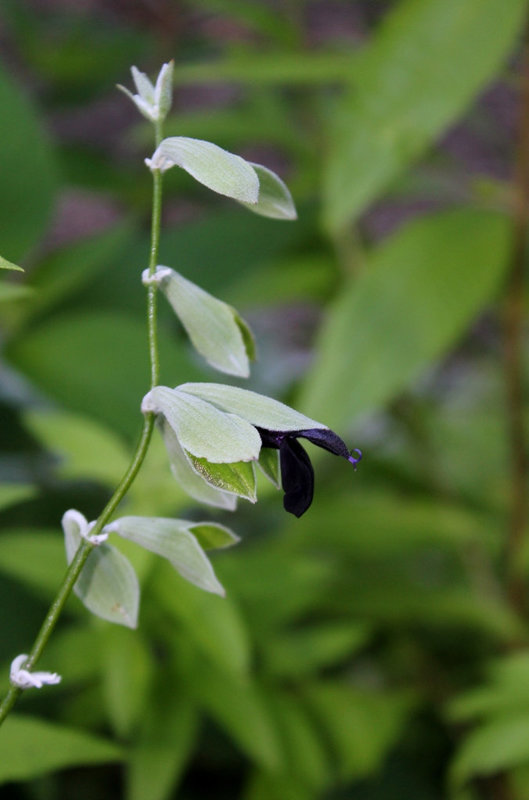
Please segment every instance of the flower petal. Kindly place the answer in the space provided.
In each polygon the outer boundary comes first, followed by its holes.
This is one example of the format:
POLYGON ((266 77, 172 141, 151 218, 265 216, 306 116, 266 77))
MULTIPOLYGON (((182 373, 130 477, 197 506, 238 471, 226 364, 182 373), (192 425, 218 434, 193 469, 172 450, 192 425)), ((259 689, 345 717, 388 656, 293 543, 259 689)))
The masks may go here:
POLYGON ((301 430, 296 433, 296 436, 304 438, 316 445, 332 453, 343 457, 349 460, 350 453, 344 441, 333 431, 329 429, 309 429, 307 430, 301 430))
POLYGON ((294 439, 285 439, 279 447, 281 471, 282 487, 285 492, 283 502, 285 510, 299 518, 309 507, 313 499, 314 483, 314 472, 308 455, 302 446, 294 439))

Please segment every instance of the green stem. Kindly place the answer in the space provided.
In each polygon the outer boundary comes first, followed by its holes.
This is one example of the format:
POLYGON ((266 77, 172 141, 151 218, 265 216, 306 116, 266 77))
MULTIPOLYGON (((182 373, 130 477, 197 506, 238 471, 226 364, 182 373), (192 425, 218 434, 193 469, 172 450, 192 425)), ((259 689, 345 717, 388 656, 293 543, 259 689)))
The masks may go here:
MULTIPOLYGON (((24 665, 24 668, 30 670, 41 656, 71 592, 94 546, 90 541, 83 540, 68 568, 59 590, 46 616, 24 665)), ((147 452, 154 427, 155 417, 153 413, 146 413, 139 440, 130 464, 116 489, 91 530, 89 535, 96 536, 101 532, 126 494, 138 474, 147 452)), ((150 389, 157 385, 159 376, 159 361, 157 331, 157 293, 155 283, 149 283, 147 291, 147 316, 150 370, 150 389)), ((161 226, 162 192, 162 173, 158 170, 153 170, 153 195, 151 229, 151 242, 149 264, 149 275, 153 276, 157 265, 161 226)), ((7 717, 23 690, 12 685, 0 705, 0 726, 7 717)), ((162 123, 155 123, 155 142, 156 148, 162 139, 162 123)))

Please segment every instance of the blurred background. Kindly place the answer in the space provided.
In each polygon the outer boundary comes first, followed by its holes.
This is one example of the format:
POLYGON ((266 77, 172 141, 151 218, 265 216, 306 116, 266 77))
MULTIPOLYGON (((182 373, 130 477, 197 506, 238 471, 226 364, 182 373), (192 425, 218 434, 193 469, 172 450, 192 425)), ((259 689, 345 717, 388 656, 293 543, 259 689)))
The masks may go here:
MULTIPOLYGON (((26 269, 0 281, 0 574, 2 694, 13 655, 27 651, 66 568, 59 519, 72 506, 94 519, 121 477, 141 426, 138 402, 149 386, 142 274, 148 259, 151 184, 143 159, 153 151, 151 128, 114 84, 131 86, 131 64, 155 77, 163 61, 175 59, 175 96, 164 134, 204 138, 274 170, 289 184, 300 215, 295 224, 259 218, 209 191, 176 169, 166 175, 161 260, 240 310, 257 335, 258 357, 246 386, 283 400, 328 425, 365 456, 356 474, 342 461, 308 445, 317 476, 313 506, 300 520, 286 517, 280 493, 263 484, 256 507, 242 501, 234 515, 196 507, 174 482, 158 439, 127 502, 125 513, 210 519, 228 523, 243 539, 236 548, 212 556, 228 599, 200 593, 153 556, 124 547, 142 578, 142 604, 138 631, 122 629, 94 619, 72 598, 41 664, 64 675, 61 686, 24 696, 0 734, 1 795, 12 800, 75 798, 169 800, 515 800, 529 798, 529 656, 525 597, 527 584, 525 400, 523 370, 525 233, 528 204, 524 37, 527 2, 518 0, 3 0, 0 10, 0 254, 26 269)), ((223 380, 193 355, 171 312, 161 302, 162 383, 172 386, 187 380, 223 380)))

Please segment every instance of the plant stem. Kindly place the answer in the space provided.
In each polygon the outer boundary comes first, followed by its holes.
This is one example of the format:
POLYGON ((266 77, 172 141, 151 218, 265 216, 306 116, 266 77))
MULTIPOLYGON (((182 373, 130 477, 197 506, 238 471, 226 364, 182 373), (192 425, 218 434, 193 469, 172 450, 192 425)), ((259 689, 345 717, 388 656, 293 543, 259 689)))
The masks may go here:
POLYGON ((508 535, 506 549, 507 592, 513 608, 521 614, 525 609, 525 587, 519 564, 519 558, 524 542, 524 535, 528 520, 528 511, 526 495, 529 472, 526 435, 523 414, 523 361, 524 275, 527 252, 527 232, 529 220, 529 26, 526 32, 520 80, 521 91, 520 116, 514 183, 514 201, 511 261, 504 306, 504 356, 511 480, 511 493, 508 535))
MULTIPOLYGON (((59 590, 46 616, 23 667, 30 670, 41 656, 71 592, 94 546, 90 541, 83 540, 68 568, 59 590)), ((153 413, 146 413, 139 440, 131 461, 122 479, 90 532, 91 536, 97 536, 110 519, 112 515, 129 490, 141 467, 147 452, 154 427, 155 417, 153 413)), ((149 283, 147 291, 147 318, 150 368, 150 389, 157 385, 159 374, 159 361, 157 331, 157 286, 153 283, 149 283)), ((162 174, 160 170, 153 170, 153 194, 151 228, 151 240, 149 264, 149 276, 153 275, 157 265, 161 226, 162 192, 162 174)), ((12 685, 0 705, 0 726, 7 717, 23 690, 12 685)), ((155 146, 157 147, 162 138, 162 125, 158 122, 155 126, 155 146)))

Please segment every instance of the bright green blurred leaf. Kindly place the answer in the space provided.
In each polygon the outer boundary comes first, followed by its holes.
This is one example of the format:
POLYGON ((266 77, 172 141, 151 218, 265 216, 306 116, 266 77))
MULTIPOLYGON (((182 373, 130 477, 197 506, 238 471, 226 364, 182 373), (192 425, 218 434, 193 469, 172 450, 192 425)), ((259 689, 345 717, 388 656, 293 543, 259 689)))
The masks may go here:
POLYGON ((354 75, 354 86, 339 103, 331 128, 328 162, 325 175, 325 221, 329 228, 340 229, 372 203, 395 177, 420 156, 425 150, 464 110, 493 77, 512 49, 527 8, 525 0, 433 0, 402 0, 386 18, 365 52, 358 59, 354 75))
POLYGON ((0 572, 17 580, 47 600, 56 592, 59 584, 66 570, 63 541, 58 527, 57 532, 19 530, 11 532, 5 530, 0 537, 0 572))
POLYGON ((25 95, 22 87, 12 83, 6 71, 0 67, 0 106, 2 113, 0 160, 0 173, 2 177, 2 191, 0 197, 0 228, 2 232, 2 251, 11 259, 18 260, 36 244, 45 230, 53 210, 56 182, 54 157, 51 145, 45 134, 35 109, 25 95))
POLYGON ((20 714, 11 714, 4 724, 0 737, 0 782, 25 781, 65 768, 122 761, 124 752, 115 744, 77 730, 20 714))
POLYGON ((183 578, 203 590, 224 596, 225 592, 215 575, 212 565, 190 530, 191 523, 185 520, 149 517, 128 516, 119 518, 104 529, 115 532, 121 536, 168 560, 183 578))
POLYGON ((106 627, 101 632, 98 650, 100 657, 104 699, 107 712, 116 735, 121 738, 130 736, 138 722, 149 710, 146 706, 147 691, 154 672, 154 666, 149 648, 138 631, 131 631, 121 627, 106 627))
POLYGON ((450 772, 451 781, 457 785, 475 777, 495 774, 519 765, 525 765, 529 760, 529 710, 506 716, 501 716, 479 726, 468 734, 459 748, 452 764, 450 772))
POLYGON ((318 343, 316 361, 308 377, 301 406, 338 429, 363 413, 379 408, 411 383, 422 370, 454 344, 493 295, 507 266, 508 244, 508 221, 497 214, 468 210, 457 210, 433 215, 410 223, 380 245, 373 253, 364 273, 343 290, 329 313, 318 343))
POLYGON ((159 569, 156 574, 154 590, 162 605, 176 621, 180 622, 188 635, 209 658, 231 673, 242 675, 248 671, 250 657, 250 641, 241 614, 229 595, 225 598, 201 591, 172 571, 168 572, 164 569, 159 569))

